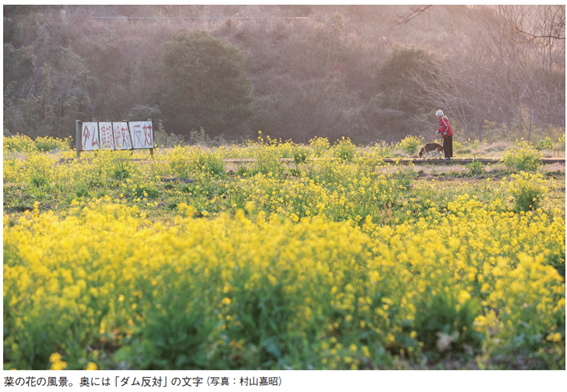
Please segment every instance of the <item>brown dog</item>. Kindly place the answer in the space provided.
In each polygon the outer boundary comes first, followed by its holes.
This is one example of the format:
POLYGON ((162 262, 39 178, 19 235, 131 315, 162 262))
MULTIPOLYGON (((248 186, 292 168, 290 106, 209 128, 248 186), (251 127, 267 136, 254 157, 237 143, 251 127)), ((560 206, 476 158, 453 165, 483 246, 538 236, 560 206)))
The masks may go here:
POLYGON ((430 160, 432 157, 432 153, 435 152, 437 153, 437 156, 439 156, 444 152, 443 148, 440 144, 434 143, 428 143, 421 149, 419 153, 419 157, 421 158, 426 154, 428 154, 430 160))

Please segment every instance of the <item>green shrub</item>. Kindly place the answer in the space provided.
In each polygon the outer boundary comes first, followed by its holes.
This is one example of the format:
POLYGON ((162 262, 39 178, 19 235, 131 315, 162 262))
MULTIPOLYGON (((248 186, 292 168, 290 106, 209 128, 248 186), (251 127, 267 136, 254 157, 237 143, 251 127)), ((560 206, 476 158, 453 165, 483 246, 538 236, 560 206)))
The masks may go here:
POLYGON ((536 150, 540 151, 545 150, 552 150, 554 146, 553 140, 549 137, 546 137, 546 138, 537 142, 536 142, 535 146, 536 150))
POLYGON ((362 151, 360 162, 365 169, 371 171, 369 172, 374 172, 377 167, 385 165, 384 160, 382 154, 381 156, 382 150, 380 149, 373 148, 369 151, 362 151))
POLYGON ((320 157, 324 155, 330 148, 330 144, 328 139, 327 138, 315 137, 309 141, 309 144, 313 151, 315 155, 315 156, 320 157))
MULTIPOLYGON (((148 319, 141 331, 141 338, 135 339, 132 345, 125 346, 112 355, 115 361, 123 361, 130 366, 141 369, 169 369, 188 368, 195 369, 218 366, 207 362, 209 355, 205 350, 210 341, 214 331, 214 324, 211 316, 206 317, 204 306, 197 299, 189 300, 190 294, 176 298, 171 293, 161 299, 160 308, 150 307, 147 312, 148 319)), ((187 289, 182 289, 189 293, 187 289)))
POLYGON ((221 175, 225 173, 224 160, 213 152, 202 151, 196 155, 195 160, 196 170, 199 171, 214 175, 221 175))
POLYGON ((295 177, 300 177, 302 172, 301 169, 297 169, 293 168, 289 170, 290 174, 295 177))
POLYGON ((117 160, 114 163, 112 170, 112 175, 115 179, 120 180, 124 180, 130 177, 133 169, 133 167, 132 163, 128 160, 123 159, 121 160, 117 160))
POLYGON ((349 138, 342 138, 337 141, 333 147, 334 152, 334 156, 339 159, 345 161, 351 161, 355 157, 356 151, 356 147, 352 143, 349 138))
POLYGON ((476 150, 479 146, 479 141, 478 139, 472 140, 468 139, 467 142, 468 147, 469 147, 474 150, 475 148, 476 150))
POLYGON ((26 177, 29 178, 30 185, 34 187, 40 187, 48 184, 55 178, 54 161, 50 156, 44 154, 36 153, 28 155, 25 165, 26 167, 26 177))
POLYGON ((558 253, 554 253, 550 255, 546 262, 546 264, 547 264, 555 268, 560 275, 565 279, 565 253, 564 249, 560 249, 558 253))
POLYGON ((293 156, 293 160, 296 165, 298 165, 305 162, 307 158, 310 154, 310 152, 307 148, 303 147, 299 147, 295 149, 293 156))
POLYGON ((545 185, 545 180, 541 174, 530 174, 522 171, 519 175, 512 174, 513 181, 508 185, 508 191, 511 195, 514 201, 514 210, 517 212, 533 210, 538 208, 545 195, 548 191, 548 189, 545 185))
POLYGON ((237 168, 236 175, 241 177, 245 176, 249 173, 249 169, 245 166, 243 165, 237 168))
POLYGON ((25 135, 18 135, 7 137, 5 136, 3 140, 4 144, 4 151, 23 152, 33 152, 38 151, 42 152, 55 151, 69 151, 71 146, 71 138, 63 139, 52 137, 38 137, 35 141, 25 135))
POLYGON ((190 173, 191 161, 187 155, 187 148, 179 146, 175 146, 169 155, 169 164, 170 168, 173 173, 181 178, 188 178, 190 173))
POLYGON ((482 334, 475 330, 473 323, 476 317, 480 314, 481 300, 477 298, 471 298, 469 293, 462 291, 457 298, 449 292, 442 292, 432 295, 426 295, 417 304, 413 328, 417 333, 419 340, 423 342, 423 350, 436 358, 437 352, 452 351, 466 351, 465 345, 476 351, 480 350, 483 338, 482 334))
POLYGON ((400 142, 397 147, 407 154, 412 155, 416 153, 420 145, 424 144, 423 137, 409 136, 400 141, 400 142))
POLYGON ((523 138, 519 139, 516 139, 515 142, 516 146, 517 146, 524 149, 529 149, 533 148, 533 146, 531 142, 526 140, 523 138))
POLYGON ((69 151, 71 146, 71 138, 63 139, 56 138, 52 137, 38 137, 35 141, 38 150, 43 152, 54 151, 69 151))
POLYGON ((458 141, 453 141, 453 146, 455 151, 460 152, 466 148, 466 146, 465 144, 458 141))
POLYGON ((221 156, 213 150, 209 151, 195 146, 186 147, 176 146, 169 155, 169 165, 173 173, 182 178, 188 178, 191 173, 204 173, 212 175, 221 175, 225 174, 224 161, 221 156))
POLYGON ((467 174, 470 176, 477 175, 484 173, 485 169, 483 164, 482 163, 477 161, 474 161, 466 165, 466 167, 468 170, 467 174))
POLYGON ((386 142, 384 141, 379 141, 374 144, 374 146, 370 149, 378 155, 382 157, 389 157, 393 155, 393 147, 386 142))
POLYGON ((37 147, 34 141, 30 137, 23 135, 18 134, 18 135, 8 137, 4 136, 3 141, 3 147, 4 151, 21 152, 33 152, 37 151, 37 147))
POLYGON ((131 196, 134 197, 142 199, 146 198, 147 199, 154 199, 158 197, 159 196, 159 192, 154 186, 150 185, 140 185, 138 184, 133 188, 131 196))
POLYGON ((524 171, 535 172, 541 164, 541 160, 542 156, 541 152, 536 151, 532 149, 525 148, 521 148, 518 150, 510 150, 505 152, 502 160, 505 165, 510 168, 515 169, 518 171, 524 171))
POLYGON ((565 151, 565 140, 566 138, 564 133, 558 140, 557 143, 558 149, 565 151))
POLYGON ((282 165, 279 157, 274 149, 266 148, 258 148, 255 152, 254 156, 255 160, 253 168, 252 166, 251 174, 261 173, 267 175, 270 173, 275 176, 279 176, 283 172, 284 168, 282 165))
POLYGON ((396 187, 401 190, 407 190, 411 188, 411 182, 417 177, 417 173, 409 166, 398 166, 393 174, 393 178, 396 184, 396 187))
POLYGON ((76 191, 75 193, 78 198, 79 196, 79 198, 88 196, 90 192, 89 190, 90 188, 87 183, 83 182, 81 182, 77 184, 76 191))

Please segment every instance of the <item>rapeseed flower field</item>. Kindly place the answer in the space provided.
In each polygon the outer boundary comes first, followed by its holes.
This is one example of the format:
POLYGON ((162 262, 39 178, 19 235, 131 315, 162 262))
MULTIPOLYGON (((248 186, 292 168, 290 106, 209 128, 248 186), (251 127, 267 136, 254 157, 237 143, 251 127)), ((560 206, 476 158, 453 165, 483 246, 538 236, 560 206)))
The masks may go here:
POLYGON ((34 150, 4 156, 4 368, 9 369, 271 369, 565 368, 565 218, 564 179, 547 175, 541 167, 530 173, 503 168, 497 175, 447 181, 420 178, 410 165, 384 165, 382 148, 359 148, 345 138, 332 145, 325 139, 315 139, 308 147, 268 140, 236 146, 207 149, 191 146, 156 151, 153 161, 143 152, 99 151, 68 162, 73 152, 48 153, 34 150), (230 168, 224 161, 232 158, 255 158, 230 168))

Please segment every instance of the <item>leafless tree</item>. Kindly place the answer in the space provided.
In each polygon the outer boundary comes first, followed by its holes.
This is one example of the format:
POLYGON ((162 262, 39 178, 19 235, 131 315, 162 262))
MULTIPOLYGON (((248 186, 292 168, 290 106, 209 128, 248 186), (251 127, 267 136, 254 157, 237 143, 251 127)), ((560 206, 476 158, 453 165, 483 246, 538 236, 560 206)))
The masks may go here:
POLYGON ((408 11, 404 13, 396 13, 396 18, 394 21, 395 25, 399 25, 406 24, 415 18, 419 16, 433 6, 431 5, 419 5, 417 6, 410 6, 408 11))
POLYGON ((539 39, 550 40, 565 40, 565 5, 546 5, 536 6, 503 5, 495 7, 497 12, 509 25, 513 31, 521 34, 529 40, 539 39))
POLYGON ((486 7, 475 7, 473 15, 474 33, 467 39, 462 38, 453 42, 444 62, 440 78, 420 78, 415 75, 414 79, 427 94, 421 97, 424 105, 434 105, 447 109, 464 129, 466 133, 474 132, 477 137, 483 137, 483 126, 486 120, 507 125, 506 130, 514 129, 524 138, 531 139, 535 123, 541 125, 553 123, 561 125, 564 114, 564 84, 560 80, 560 76, 564 74, 564 62, 556 60, 555 51, 565 52, 561 40, 550 43, 556 47, 552 49, 537 41, 550 38, 541 38, 537 40, 522 40, 523 33, 514 28, 502 14, 486 7), (543 57, 546 62, 540 62, 543 57), (431 84, 431 79, 437 82, 431 84))

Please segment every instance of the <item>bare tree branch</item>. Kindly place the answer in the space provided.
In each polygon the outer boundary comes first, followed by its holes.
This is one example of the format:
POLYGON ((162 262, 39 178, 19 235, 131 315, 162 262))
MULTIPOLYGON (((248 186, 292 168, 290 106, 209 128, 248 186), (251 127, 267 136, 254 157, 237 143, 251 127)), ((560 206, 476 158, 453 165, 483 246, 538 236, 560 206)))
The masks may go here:
POLYGON ((526 36, 529 41, 537 39, 552 39, 565 40, 565 5, 545 5, 541 6, 497 6, 496 9, 499 15, 505 19, 512 31, 526 36))
POLYGON ((393 22, 395 22, 394 26, 399 26, 403 24, 406 24, 412 20, 420 15, 431 7, 433 6, 431 5, 422 5, 420 6, 410 6, 410 10, 408 13, 404 14, 401 15, 396 13, 397 18, 398 19, 393 22))

